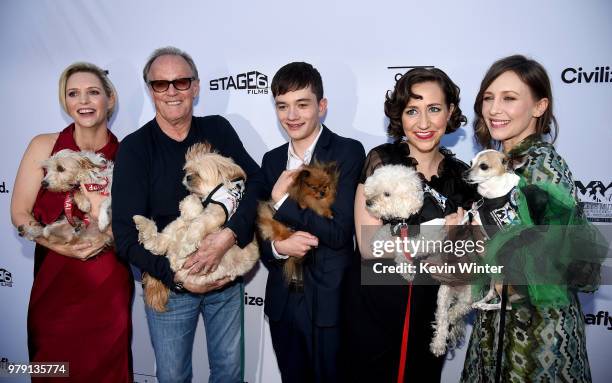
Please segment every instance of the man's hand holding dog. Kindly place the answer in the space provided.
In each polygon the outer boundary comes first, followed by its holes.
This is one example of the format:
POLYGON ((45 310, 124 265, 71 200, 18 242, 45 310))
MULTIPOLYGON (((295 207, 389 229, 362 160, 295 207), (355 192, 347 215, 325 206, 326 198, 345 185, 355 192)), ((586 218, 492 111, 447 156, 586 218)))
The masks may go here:
POLYGON ((215 290, 220 289, 228 283, 233 280, 228 276, 225 277, 205 285, 195 284, 186 279, 183 283, 183 287, 191 293, 202 294, 215 290))
POLYGON ((283 171, 277 180, 272 190, 271 194, 271 198, 274 203, 278 203, 288 192, 289 189, 293 183, 297 174, 301 169, 300 168, 292 170, 287 170, 283 171))
POLYGON ((191 269, 189 274, 207 274, 215 271, 226 252, 236 243, 236 239, 232 229, 225 228, 217 232, 206 235, 200 242, 198 250, 191 254, 183 266, 183 269, 191 269))
POLYGON ((310 233, 302 231, 296 231, 287 239, 280 241, 275 241, 274 246, 277 252, 284 255, 293 257, 302 258, 307 254, 309 250, 318 246, 318 238, 310 233))

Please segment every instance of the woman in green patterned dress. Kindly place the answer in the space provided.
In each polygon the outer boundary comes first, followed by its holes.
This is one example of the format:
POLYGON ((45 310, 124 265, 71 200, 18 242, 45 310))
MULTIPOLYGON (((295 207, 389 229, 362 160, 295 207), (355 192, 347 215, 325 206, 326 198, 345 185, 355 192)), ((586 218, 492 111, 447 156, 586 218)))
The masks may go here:
MULTIPOLYGON (((547 136, 554 142, 558 129, 553 112, 553 102, 549 77, 543 67, 535 61, 519 55, 502 58, 493 64, 484 77, 474 105, 475 113, 474 129, 477 141, 484 148, 501 149, 509 155, 515 165, 515 171, 527 185, 548 184, 568 195, 575 205, 575 187, 571 173, 562 157, 557 153, 551 143, 544 140, 547 136)), ((581 288, 568 288, 561 301, 554 304, 543 304, 527 295, 521 300, 512 304, 512 309, 506 312, 501 363, 501 382, 591 382, 591 377, 585 341, 585 330, 583 316, 576 294, 578 290, 594 291, 595 286, 581 288)), ((468 348, 461 381, 470 383, 495 381, 500 311, 478 311, 468 348)), ((548 254, 529 254, 541 258, 548 254)))

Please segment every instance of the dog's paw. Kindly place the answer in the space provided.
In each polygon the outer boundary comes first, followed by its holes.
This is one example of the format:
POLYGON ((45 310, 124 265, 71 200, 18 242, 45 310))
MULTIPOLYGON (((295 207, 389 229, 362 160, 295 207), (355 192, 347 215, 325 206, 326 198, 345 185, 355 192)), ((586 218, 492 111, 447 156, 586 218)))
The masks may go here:
POLYGON ((157 231, 155 222, 143 216, 135 215, 133 218, 133 220, 139 233, 138 239, 140 243, 143 243, 154 235, 157 231))
POLYGON ((111 223, 111 216, 112 218, 110 197, 102 202, 99 214, 98 221, 98 227, 101 232, 105 231, 111 223))
POLYGON ((430 351, 436 356, 441 356, 445 354, 447 349, 446 346, 446 341, 443 339, 438 339, 436 338, 431 342, 430 347, 430 351))
POLYGON ((102 232, 104 232, 108 227, 110 223, 110 216, 109 218, 108 214, 104 214, 101 212, 98 219, 98 229, 102 232))
POLYGON ((32 241, 42 236, 43 234, 43 228, 41 225, 37 224, 30 224, 26 225, 20 225, 18 228, 19 235, 26 238, 27 239, 32 241))
POLYGON ((89 200, 82 192, 79 191, 74 194, 74 200, 77 205, 77 206, 81 211, 85 213, 89 213, 91 210, 91 203, 89 200))

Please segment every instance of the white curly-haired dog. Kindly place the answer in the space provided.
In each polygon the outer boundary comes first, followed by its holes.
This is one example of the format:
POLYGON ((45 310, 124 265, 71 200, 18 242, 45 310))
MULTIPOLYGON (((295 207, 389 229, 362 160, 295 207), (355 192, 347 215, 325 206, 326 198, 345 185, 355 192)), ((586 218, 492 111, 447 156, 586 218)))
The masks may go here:
MULTIPOLYGON (((203 275, 188 275, 189 271, 182 268, 189 255, 196 251, 201 240, 205 235, 220 230, 234 212, 242 196, 246 176, 243 170, 230 159, 212 151, 208 143, 198 143, 191 146, 186 153, 185 173, 183 183, 190 193, 179 204, 180 216, 166 226, 162 232, 158 232, 155 222, 137 214, 133 218, 139 233, 139 242, 148 250, 154 254, 168 257, 172 268, 182 280, 199 285, 204 285, 227 276, 233 279, 250 271, 259 258, 258 246, 255 240, 242 249, 235 244, 223 257, 215 272, 203 275)), ((164 312, 170 290, 158 280, 147 275, 143 277, 145 302, 156 311, 164 312)))
MULTIPOLYGON (((395 240, 396 226, 402 224, 407 225, 407 220, 420 211, 423 205, 424 192, 421 180, 414 169, 401 165, 384 165, 376 169, 366 180, 364 184, 364 194, 366 202, 366 210, 375 217, 385 221, 400 222, 396 225, 385 224, 375 233, 372 239, 372 244, 395 240)), ((401 264, 408 263, 405 254, 401 251, 393 251, 396 263, 401 264)), ((409 281, 413 280, 414 274, 406 272, 401 275, 409 281)))
POLYGON ((110 191, 112 186, 113 162, 105 159, 101 154, 88 151, 75 151, 68 149, 60 150, 42 163, 45 174, 40 186, 54 192, 66 193, 64 204, 64 214, 61 219, 49 225, 43 226, 36 222, 23 225, 18 228, 20 235, 32 240, 42 236, 53 243, 72 243, 100 238, 104 239, 108 244, 112 243, 112 238, 105 232, 110 225, 111 215, 111 200, 110 191), (82 213, 91 213, 91 203, 81 190, 80 185, 84 186, 89 191, 97 191, 108 196, 101 204, 98 220, 95 225, 89 225, 91 218, 86 214, 83 220, 74 215, 75 205, 82 213))
MULTIPOLYGON (((364 186, 364 193, 366 201, 366 209, 374 216, 380 219, 405 224, 409 218, 420 211, 423 205, 424 193, 421 179, 414 169, 401 165, 386 165, 377 168, 371 176, 366 179, 364 186)), ((438 292, 436 318, 433 324, 434 334, 430 347, 431 352, 438 356, 443 355, 448 347, 453 348, 463 339, 465 331, 465 322, 463 318, 471 308, 471 297, 469 286, 453 286, 442 284, 438 292)), ((420 237, 429 240, 442 240, 447 236, 441 228, 445 220, 434 220, 420 225, 420 237)), ((387 223, 377 231, 372 241, 394 241, 393 232, 397 232, 387 223)), ((395 263, 402 264, 409 263, 404 252, 395 250, 395 263)), ((401 276, 411 282, 414 278, 414 274, 405 271, 401 276)), ((420 258, 429 255, 421 253, 420 258)), ((402 270, 408 270, 405 266, 402 270)))

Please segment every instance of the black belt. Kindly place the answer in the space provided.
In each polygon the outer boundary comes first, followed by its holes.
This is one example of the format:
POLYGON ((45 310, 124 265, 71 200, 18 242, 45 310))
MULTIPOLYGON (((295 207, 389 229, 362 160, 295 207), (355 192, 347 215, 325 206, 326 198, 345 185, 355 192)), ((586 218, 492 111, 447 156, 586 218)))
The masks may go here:
POLYGON ((290 292, 297 293, 303 293, 304 291, 304 285, 302 281, 292 281, 288 284, 288 288, 290 292))

